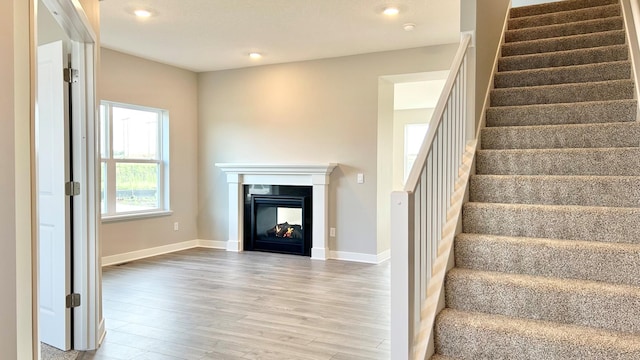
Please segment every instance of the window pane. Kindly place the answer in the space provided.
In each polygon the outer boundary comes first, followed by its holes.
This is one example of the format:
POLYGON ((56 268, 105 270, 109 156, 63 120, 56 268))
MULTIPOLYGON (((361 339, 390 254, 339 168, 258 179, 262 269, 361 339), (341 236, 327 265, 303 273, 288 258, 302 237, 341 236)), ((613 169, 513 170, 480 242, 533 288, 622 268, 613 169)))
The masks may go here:
POLYGON ((101 213, 103 214, 107 212, 107 205, 105 195, 105 191, 107 184, 107 169, 106 162, 101 162, 101 188, 100 193, 101 209, 101 213))
POLYGON ((116 163, 116 212, 127 212, 156 209, 159 207, 158 202, 159 164, 131 163, 116 163))
POLYGON ((108 157, 107 144, 108 146, 108 117, 107 106, 103 105, 100 105, 100 154, 103 159, 108 157))
POLYGON ((117 159, 159 159, 159 112, 130 109, 112 106, 113 130, 112 138, 113 144, 113 157, 117 159))

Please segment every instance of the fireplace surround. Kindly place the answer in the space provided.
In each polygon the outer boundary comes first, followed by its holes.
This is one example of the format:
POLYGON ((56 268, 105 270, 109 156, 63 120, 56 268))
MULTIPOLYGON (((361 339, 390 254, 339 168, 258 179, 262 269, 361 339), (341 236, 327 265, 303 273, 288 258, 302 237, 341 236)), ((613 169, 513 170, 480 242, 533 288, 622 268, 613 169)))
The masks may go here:
POLYGON ((229 203, 228 201, 229 214, 228 218, 229 226, 227 244, 227 251, 244 251, 244 185, 254 185, 258 187, 268 185, 310 186, 312 190, 312 241, 310 254, 312 259, 326 260, 329 254, 328 243, 328 232, 329 204, 328 190, 331 173, 338 164, 334 163, 320 164, 294 164, 290 165, 270 164, 222 163, 216 163, 215 166, 221 169, 227 176, 229 203))

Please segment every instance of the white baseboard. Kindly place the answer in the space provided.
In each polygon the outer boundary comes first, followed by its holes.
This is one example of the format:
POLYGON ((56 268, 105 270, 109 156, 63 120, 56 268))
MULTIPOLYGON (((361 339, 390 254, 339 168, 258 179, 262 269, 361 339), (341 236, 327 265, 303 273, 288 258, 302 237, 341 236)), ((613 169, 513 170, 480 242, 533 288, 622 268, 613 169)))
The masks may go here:
MULTIPOLYGON (((229 249, 228 241, 208 240, 196 239, 183 242, 134 251, 126 253, 107 256, 102 257, 102 266, 109 266, 146 258, 169 253, 198 247, 218 249, 230 251, 236 251, 232 245, 232 250, 229 249)), ((328 251, 328 258, 338 260, 377 264, 390 258, 390 249, 376 255, 341 251, 328 251)), ((323 256, 315 259, 327 259, 323 256)), ((326 255, 324 253, 315 255, 326 255)))
POLYGON ((222 250, 226 249, 227 245, 227 241, 210 240, 206 240, 198 239, 198 247, 208 248, 217 249, 222 249, 222 250))
POLYGON ((391 253, 390 249, 388 249, 384 251, 377 254, 377 263, 381 263, 385 261, 390 259, 391 253))
POLYGON ((378 259, 378 255, 359 253, 339 251, 330 250, 330 258, 333 259, 347 261, 367 263, 375 264, 379 263, 378 259))
POLYGON ((132 261, 155 256, 169 253, 194 248, 199 247, 219 249, 226 249, 227 242, 223 241, 197 239, 178 243, 161 246, 152 248, 144 249, 126 253, 107 256, 102 257, 102 266, 108 266, 132 261))

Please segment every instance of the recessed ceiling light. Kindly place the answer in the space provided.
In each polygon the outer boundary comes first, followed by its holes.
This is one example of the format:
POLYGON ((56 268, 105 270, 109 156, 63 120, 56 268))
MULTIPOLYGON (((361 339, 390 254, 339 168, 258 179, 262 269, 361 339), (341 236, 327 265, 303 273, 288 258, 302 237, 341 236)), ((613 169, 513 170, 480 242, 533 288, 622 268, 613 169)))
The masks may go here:
POLYGON ((150 11, 142 9, 138 9, 134 11, 134 13, 137 17, 146 18, 151 16, 152 15, 150 11))
POLYGON ((403 29, 408 32, 414 30, 416 26, 414 23, 407 23, 403 25, 403 29))
POLYGON ((257 52, 252 52, 248 54, 251 59, 260 59, 262 56, 263 55, 257 52))
POLYGON ((398 14, 399 13, 399 9, 395 7, 388 7, 383 10, 383 14, 384 14, 388 16, 393 16, 398 14))

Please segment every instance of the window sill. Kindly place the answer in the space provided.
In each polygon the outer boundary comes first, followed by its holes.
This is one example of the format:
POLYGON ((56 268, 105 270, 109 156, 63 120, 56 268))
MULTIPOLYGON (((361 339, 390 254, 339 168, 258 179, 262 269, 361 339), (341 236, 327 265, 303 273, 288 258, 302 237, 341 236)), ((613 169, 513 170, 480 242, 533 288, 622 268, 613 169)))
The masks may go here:
POLYGON ((135 220, 149 218, 168 216, 173 214, 173 211, 169 210, 161 210, 163 211, 158 211, 141 213, 127 214, 106 216, 102 216, 101 221, 103 223, 109 223, 114 222, 135 220))

